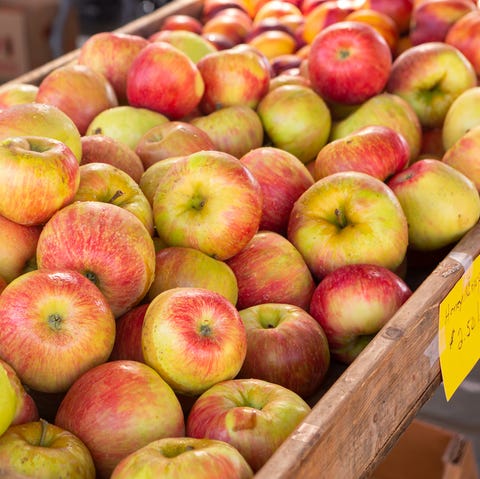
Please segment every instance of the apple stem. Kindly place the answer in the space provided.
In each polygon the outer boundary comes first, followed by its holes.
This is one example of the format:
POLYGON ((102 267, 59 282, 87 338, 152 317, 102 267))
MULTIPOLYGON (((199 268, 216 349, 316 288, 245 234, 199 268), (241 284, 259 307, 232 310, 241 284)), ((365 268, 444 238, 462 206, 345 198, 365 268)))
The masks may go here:
POLYGON ((124 194, 124 192, 120 190, 117 190, 114 195, 113 195, 109 201, 109 203, 112 203, 118 198, 124 194))
POLYGON ((46 438, 48 423, 45 419, 41 418, 39 420, 41 424, 41 435, 39 445, 43 447, 46 443, 46 438))
POLYGON ((337 208, 335 210, 335 215, 337 219, 338 223, 341 228, 343 228, 347 226, 347 221, 345 215, 343 211, 337 208))

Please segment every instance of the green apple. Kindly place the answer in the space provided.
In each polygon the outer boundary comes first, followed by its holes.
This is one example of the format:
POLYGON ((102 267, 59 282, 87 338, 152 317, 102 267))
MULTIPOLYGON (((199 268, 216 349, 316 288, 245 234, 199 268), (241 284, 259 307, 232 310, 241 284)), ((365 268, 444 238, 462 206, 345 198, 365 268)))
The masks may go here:
POLYGON ((401 204, 408 221, 409 247, 415 250, 430 251, 437 250, 453 243, 458 240, 469 230, 474 226, 480 217, 480 197, 474 183, 461 172, 439 160, 433 159, 420 159, 405 170, 392 177, 387 184, 394 192, 401 204))
POLYGON ((134 150, 142 136, 150 129, 169 120, 166 116, 158 112, 150 110, 146 108, 136 107, 129 105, 121 105, 119 106, 110 108, 101 112, 92 120, 87 129, 86 135, 99 134, 110 136, 124 143, 134 150))
POLYGON ((1 410, 0 419, 0 436, 6 431, 13 421, 16 413, 18 398, 7 374, 7 371, 0 362, 0 412, 1 410))

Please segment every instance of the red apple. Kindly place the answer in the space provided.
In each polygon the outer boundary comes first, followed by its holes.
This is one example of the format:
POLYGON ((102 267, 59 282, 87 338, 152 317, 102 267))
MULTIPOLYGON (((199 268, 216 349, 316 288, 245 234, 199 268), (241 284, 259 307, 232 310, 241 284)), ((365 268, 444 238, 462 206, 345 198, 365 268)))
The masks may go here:
POLYGON ((153 42, 141 50, 132 63, 127 76, 127 99, 130 106, 147 108, 163 114, 172 120, 181 118, 189 114, 197 107, 203 95, 205 87, 202 77, 196 65, 187 55, 177 48, 165 42, 153 42))
POLYGON ((366 0, 363 4, 362 8, 369 8, 388 15, 394 20, 397 25, 400 34, 404 34, 409 30, 412 11, 414 6, 415 0, 366 0))
POLYGON ((330 366, 330 352, 326 335, 319 323, 304 309, 289 304, 273 303, 264 303, 240 310, 240 315, 247 331, 247 354, 241 369, 237 377, 261 379, 284 386, 302 397, 307 398, 313 395, 324 381, 330 366))
POLYGON ((245 358, 247 346, 246 331, 238 312, 234 305, 222 295, 214 291, 196 287, 177 287, 163 292, 153 298, 145 314, 142 330, 142 349, 145 362, 157 371, 173 389, 177 393, 189 396, 197 396, 218 382, 234 378, 238 373, 245 358))
POLYGON ((149 44, 148 40, 139 35, 112 31, 95 32, 88 37, 79 49, 78 63, 85 65, 98 72, 104 75, 112 86, 120 103, 124 104, 127 100, 126 95, 126 83, 128 71, 133 61, 137 55, 143 48, 149 44))
POLYGON ((165 437, 183 436, 185 431, 183 411, 174 393, 165 381, 150 367, 137 361, 120 360, 108 362, 90 369, 77 379, 67 392, 59 405, 55 418, 56 425, 70 431, 82 440, 92 455, 98 478, 104 479, 109 478, 116 465, 129 454, 155 440, 165 437))
POLYGON ((241 251, 227 260, 227 264, 233 271, 236 277, 238 285, 238 295, 237 308, 242 309, 267 302, 276 303, 286 303, 307 309, 315 286, 311 273, 299 251, 283 235, 270 231, 259 231, 241 251))
POLYGON ((186 431, 188 437, 218 439, 230 443, 242 454, 254 471, 258 471, 267 461, 276 450, 310 412, 310 407, 300 396, 284 387, 267 381, 254 379, 234 379, 216 384, 201 395, 194 403, 187 420, 186 431))
POLYGON ((36 102, 53 105, 57 107, 71 118, 77 127, 81 135, 85 133, 92 120, 101 112, 107 109, 118 105, 118 100, 112 86, 104 75, 85 65, 77 64, 70 64, 55 68, 41 81, 36 98, 36 102))
POLYGON ((179 13, 169 15, 165 18, 161 26, 161 30, 185 30, 193 32, 201 35, 202 29, 202 22, 196 17, 192 15, 179 13))
POLYGON ((371 340, 412 294, 411 289, 397 274, 381 266, 369 264, 343 265, 325 276, 318 285, 314 292, 310 306, 310 313, 319 323, 326 335, 332 357, 341 362, 348 364, 354 360, 371 340))
POLYGON ((290 213, 294 203, 305 190, 314 183, 312 176, 306 167, 298 158, 284 150, 272 147, 261 147, 253 149, 239 159, 250 171, 260 184, 263 196, 262 218, 258 229, 269 230, 282 234, 286 233, 290 213))
POLYGON ((59 269, 51 270, 42 269, 23 274, 10 283, 0 295, 0 341, 2 345, 0 357, 12 366, 22 382, 35 390, 46 392, 65 392, 83 372, 107 360, 113 347, 115 331, 115 324, 112 312, 106 300, 96 286, 83 276, 75 271, 59 269), (18 355, 19 349, 25 352, 18 355))
POLYGON ((139 219, 130 212, 114 204, 92 201, 78 201, 58 211, 42 229, 37 246, 37 257, 38 267, 51 269, 66 268, 80 272, 92 281, 106 297, 115 316, 118 317, 137 304, 144 298, 153 280, 155 265, 155 251, 152 237, 139 219))

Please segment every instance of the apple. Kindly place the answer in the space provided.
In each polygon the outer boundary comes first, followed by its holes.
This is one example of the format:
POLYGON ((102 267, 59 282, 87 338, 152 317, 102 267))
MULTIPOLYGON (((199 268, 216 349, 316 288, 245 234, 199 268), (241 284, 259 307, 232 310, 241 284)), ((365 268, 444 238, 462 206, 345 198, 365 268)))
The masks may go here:
POLYGON ((281 30, 275 29, 273 30, 267 30, 256 35, 247 42, 251 46, 255 48, 263 54, 267 59, 272 60, 282 55, 294 54, 297 49, 297 42, 294 35, 281 30))
POLYGON ((185 246, 195 248, 219 260, 225 260, 235 255, 246 245, 257 231, 261 219, 263 198, 259 183, 245 166, 236 158, 226 153, 215 151, 205 151, 192 154, 175 161, 160 178, 153 198, 153 213, 157 234, 168 246, 185 246))
POLYGON ((186 155, 203 150, 214 150, 216 148, 211 138, 200 128, 190 122, 180 121, 168 121, 168 122, 155 126, 144 134, 138 143, 135 151, 141 160, 145 170, 158 161, 173 157, 186 155))
POLYGON ((360 104, 383 91, 389 78, 392 62, 392 54, 389 46, 383 37, 371 26, 362 22, 342 21, 325 28, 316 36, 311 45, 308 57, 308 68, 309 78, 313 89, 327 101, 349 104, 360 104))
POLYGON ((353 362, 377 333, 399 309, 412 294, 410 287, 397 274, 386 268, 372 264, 349 264, 338 268, 325 276, 315 289, 310 306, 310 315, 317 320, 328 338, 329 349, 333 359, 345 364, 349 364, 353 362))
POLYGON ((246 332, 238 311, 232 303, 224 296, 214 291, 199 287, 176 287, 162 292, 153 298, 145 314, 142 330, 141 344, 145 363, 154 368, 176 393, 191 396, 199 395, 218 382, 234 378, 238 373, 245 358, 247 346, 246 332))
POLYGON ((250 7, 254 7, 243 0, 207 0, 203 2, 203 6, 200 19, 204 22, 209 19, 213 17, 222 11, 226 9, 232 8, 236 8, 248 13, 253 18, 254 14, 252 14, 250 7))
POLYGON ((257 24, 266 18, 280 18, 284 16, 291 15, 302 15, 302 11, 298 6, 293 3, 281 0, 269 0, 262 5, 261 5, 255 14, 253 18, 254 24, 257 24))
POLYGON ((448 150, 465 134, 473 128, 480 124, 480 85, 466 90, 459 95, 451 104, 445 116, 444 122, 442 126, 442 140, 444 149, 448 150))
POLYGON ((401 97, 407 101, 415 111, 422 126, 430 128, 442 126, 446 114, 451 104, 460 94, 476 85, 477 81, 475 72, 471 64, 459 50, 443 42, 427 42, 410 48, 397 57, 392 66, 386 90, 401 97))
POLYGON ((0 214, 0 276, 8 283, 23 273, 28 262, 35 257, 37 243, 42 227, 41 225, 22 225, 5 217, 0 214))
POLYGON ((480 56, 479 54, 480 38, 478 31, 480 23, 480 11, 478 7, 466 14, 456 21, 450 28, 447 33, 444 42, 460 50, 471 63, 476 71, 476 75, 480 77, 480 56))
POLYGON ((27 83, 13 82, 0 87, 0 109, 4 109, 17 104, 34 102, 38 91, 38 85, 27 83))
POLYGON ((408 222, 409 247, 416 250, 427 251, 437 250, 453 243, 458 240, 469 230, 474 226, 480 217, 480 197, 475 185, 469 178, 459 171, 440 160, 432 159, 420 159, 401 172, 391 178, 387 183, 397 197, 406 215, 408 222))
POLYGON ((222 295, 235 306, 238 298, 238 286, 236 277, 230 267, 223 261, 217 260, 194 248, 173 246, 163 248, 156 253, 156 261, 155 276, 147 296, 150 301, 164 291, 178 287, 199 287, 214 291, 222 295))
POLYGON ((149 40, 139 35, 113 31, 94 32, 83 43, 79 49, 77 61, 80 65, 85 65, 102 74, 109 81, 115 92, 118 101, 122 104, 126 104, 126 84, 128 71, 133 61, 139 52, 149 44, 149 40))
POLYGON ((155 126, 168 122, 169 120, 165 115, 149 109, 127 105, 124 105, 108 109, 98 114, 91 122, 87 130, 86 135, 91 135, 102 134, 113 138, 123 143, 134 150, 142 136, 149 130, 155 126))
POLYGON ((197 106, 202 98, 205 88, 204 81, 200 72, 195 63, 181 50, 166 42, 157 41, 151 43, 140 51, 129 68, 127 78, 127 98, 129 106, 151 109, 164 115, 171 120, 180 119, 193 111, 197 106))
POLYGON ((240 452, 255 472, 263 466, 275 451, 311 411, 310 407, 299 395, 280 385, 257 379, 233 379, 216 384, 200 395, 193 405, 187 418, 186 429, 187 436, 197 438, 219 439, 231 444, 240 452))
POLYGON ((331 128, 331 114, 324 100, 315 92, 311 88, 299 85, 290 84, 277 87, 266 94, 260 102, 257 108, 257 112, 262 122, 265 132, 273 147, 285 150, 296 157, 305 164, 314 159, 320 150, 327 142, 331 128))
POLYGON ((170 30, 169 29, 157 31, 149 37, 150 42, 163 41, 176 47, 184 53, 196 64, 204 55, 217 51, 217 49, 214 44, 204 37, 201 34, 186 30, 170 30))
POLYGON ((70 431, 82 440, 91 453, 99 479, 109 478, 113 470, 122 459, 138 449, 155 440, 165 437, 183 436, 185 432, 184 416, 179 401, 170 387, 152 368, 140 362, 128 360, 118 360, 108 362, 92 368, 79 377, 69 389, 59 405, 55 418, 55 425, 70 431))
POLYGON ((51 269, 66 268, 80 272, 92 281, 105 296, 115 316, 118 317, 137 304, 146 296, 154 277, 155 263, 155 249, 151 235, 137 217, 125 209, 113 204, 94 201, 78 201, 61 209, 44 225, 37 244, 37 267, 51 269))
POLYGON ((207 114, 190 119, 191 124, 200 129, 210 138, 214 146, 210 149, 230 154, 238 159, 251 150, 262 146, 264 139, 264 132, 263 125, 258 113, 249 106, 239 104, 224 107, 207 114))
POLYGON ((118 168, 128 174, 134 181, 138 183, 145 169, 141 159, 133 150, 124 143, 110 136, 99 134, 91 135, 82 136, 81 141, 82 150, 81 165, 100 162, 110 164, 118 168))
POLYGON ((407 250, 409 233, 406 216, 399 201, 391 189, 382 181, 365 173, 352 171, 345 171, 329 175, 319 180, 298 199, 291 212, 288 228, 288 238, 302 255, 316 279, 320 280, 335 269, 346 264, 370 263, 379 265, 395 271, 403 261, 407 250))
POLYGON ((202 35, 209 34, 220 34, 226 37, 233 45, 237 45, 243 43, 252 26, 252 20, 246 13, 239 9, 235 9, 238 13, 236 16, 228 13, 223 13, 228 10, 232 10, 232 8, 225 8, 209 18, 205 19, 202 29, 202 35))
POLYGON ((153 216, 152 207, 137 182, 130 177, 127 173, 107 163, 90 163, 80 166, 80 183, 73 201, 96 201, 114 204, 134 214, 142 223, 151 236, 154 234, 153 216))
MULTIPOLYGON (((12 386, 16 396, 16 408, 14 417, 10 424, 10 426, 39 420, 39 411, 33 398, 21 382, 15 370, 6 362, 0 359, 0 369, 4 369, 6 372, 11 385, 12 386)), ((5 399, 8 401, 9 394, 5 392, 5 399)), ((8 407, 4 410, 7 411, 8 407)), ((2 408, 2 414, 4 409, 2 408)))
POLYGON ((375 10, 390 16, 394 20, 401 35, 407 33, 409 29, 411 17, 415 2, 415 0, 365 0, 361 8, 367 8, 375 10))
POLYGON ((14 136, 38 136, 52 138, 66 144, 72 150, 79 163, 81 160, 82 153, 81 144, 81 136, 74 122, 56 106, 32 102, 14 105, 4 110, 0 110, 0 140, 14 136))
POLYGON ((26 136, 6 138, 0 141, 0 167, 3 173, 0 180, 0 214, 11 221, 25 225, 40 225, 47 221, 57 210, 72 202, 79 185, 80 176, 79 171, 79 164, 75 156, 68 146, 61 142, 47 137, 26 136))
POLYGON ((262 379, 283 386, 304 398, 310 397, 316 392, 325 379, 330 366, 330 353, 327 337, 319 323, 304 309, 290 304, 272 303, 263 303, 239 311, 247 332, 247 353, 241 369, 237 377, 262 379))
POLYGON ((112 86, 104 76, 86 65, 76 64, 68 64, 52 69, 40 83, 36 98, 36 102, 53 105, 57 107, 71 118, 77 127, 81 135, 85 133, 92 120, 102 111, 118 105, 118 100, 112 86))
POLYGON ((203 439, 184 437, 180 438, 165 438, 154 441, 134 452, 120 462, 112 472, 111 479, 129 479, 143 475, 151 477, 161 477, 165 479, 172 479, 186 474, 193 479, 249 479, 253 477, 253 471, 238 450, 226 442, 210 439, 203 439))
POLYGON ((49 423, 43 419, 12 426, 0 437, 0 470, 3 477, 17 478, 38 477, 45 479, 57 479, 61 477, 81 477, 85 479, 96 479, 95 468, 92 457, 88 449, 82 441, 69 431, 49 423))
POLYGON ((18 406, 18 397, 4 365, 3 360, 0 364, 0 410, 3 412, 0 416, 0 437, 11 425, 15 417, 18 406))
POLYGON ((226 50, 234 47, 236 43, 229 38, 229 37, 224 34, 216 32, 202 32, 202 36, 215 46, 217 50, 226 50))
MULTIPOLYGON (((276 77, 285 72, 291 75, 291 72, 296 71, 296 76, 299 76, 300 66, 304 60, 300 56, 295 53, 287 54, 281 54, 276 56, 270 60, 273 72, 273 78, 272 77, 269 87, 270 91, 272 80, 276 77)), ((308 84, 308 80, 304 77, 303 78, 307 81, 304 83, 308 84)))
POLYGON ((480 164, 478 160, 480 152, 480 125, 478 125, 469 130, 452 145, 440 158, 443 162, 459 171, 469 178, 475 185, 478 191, 480 191, 480 164))
POLYGON ((410 148, 404 137, 399 133, 391 128, 380 125, 364 126, 349 135, 327 143, 319 152, 314 163, 314 176, 316 180, 341 171, 360 171, 371 175, 383 181, 402 170, 410 163, 410 148))
POLYGON ((468 13, 476 9, 475 4, 470 0, 425 0, 415 3, 411 15, 409 33, 412 45, 416 45, 428 42, 444 42, 449 29, 461 18, 468 13))
POLYGON ((261 53, 252 48, 233 48, 218 51, 205 56, 196 64, 205 84, 205 91, 199 105, 202 112, 207 114, 224 107, 236 105, 244 105, 255 109, 261 99, 268 90, 270 75, 268 63, 261 53))
POLYGON ((383 125, 391 128, 402 134, 408 143, 410 148, 410 162, 414 161, 417 157, 420 151, 422 135, 422 129, 417 114, 409 103, 399 96, 394 94, 383 92, 367 100, 348 114, 342 119, 333 122, 330 134, 329 141, 344 137, 363 127, 371 125, 383 125))
POLYGON ((291 35, 295 37, 295 31, 299 24, 303 23, 303 16, 298 17, 298 14, 296 17, 297 19, 294 27, 289 22, 285 23, 282 19, 286 17, 266 17, 262 19, 257 21, 253 24, 251 29, 245 39, 246 44, 251 40, 257 35, 266 31, 274 30, 278 31, 282 31, 291 35), (299 17, 302 20, 298 20, 299 17))
POLYGON ((278 148, 263 146, 251 150, 239 159, 247 167, 260 184, 262 191, 263 201, 262 214, 259 229, 268 230, 282 234, 286 233, 290 213, 294 203, 305 190, 312 185, 314 181, 306 166, 295 156, 278 148))
POLYGON ((81 374, 90 368, 107 360, 113 347, 115 331, 115 324, 112 312, 106 300, 97 287, 81 274, 75 271, 58 269, 53 270, 43 269, 25 273, 9 283, 0 296, 0 342, 2 346, 0 358, 9 363, 23 383, 37 391, 58 393, 66 391, 81 374), (20 349, 25 354, 17 354, 20 349))
MULTIPOLYGON (((306 87, 311 87, 310 82, 308 78, 301 74, 293 74, 288 73, 292 71, 290 68, 289 70, 283 71, 278 74, 271 79, 269 87, 269 92, 279 86, 288 85, 298 85, 306 87)), ((272 65, 274 69, 276 65, 272 65)))
POLYGON ((184 30, 191 31, 198 34, 201 34, 203 25, 199 18, 189 14, 180 13, 176 14, 171 14, 166 17, 160 27, 163 30, 184 30))
POLYGON ((315 285, 312 275, 305 261, 300 253, 289 240, 277 233, 267 230, 256 233, 246 246, 239 252, 227 260, 227 264, 232 270, 237 280, 238 286, 238 295, 237 308, 242 309, 267 302, 276 303, 287 303, 307 310, 315 285))

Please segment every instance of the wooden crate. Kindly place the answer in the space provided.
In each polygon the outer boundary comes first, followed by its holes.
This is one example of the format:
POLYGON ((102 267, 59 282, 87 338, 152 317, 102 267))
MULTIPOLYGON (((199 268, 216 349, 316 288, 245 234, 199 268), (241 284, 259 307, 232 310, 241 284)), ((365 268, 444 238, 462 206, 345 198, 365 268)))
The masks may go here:
MULTIPOLYGON (((333 366, 326 384, 312 401, 312 411, 281 446, 262 469, 255 474, 255 479, 316 479, 320 478, 347 479, 368 478, 394 445, 420 409, 441 383, 438 347, 438 309, 440 303, 464 273, 464 267, 455 257, 476 258, 480 253, 480 225, 476 225, 431 271, 420 272, 414 294, 410 298, 349 367, 333 366)), ((138 34, 146 37, 158 30, 165 18, 173 13, 183 13, 200 16, 202 8, 202 0, 175 0, 158 10, 118 29, 123 32, 138 34)), ((63 56, 11 81, 37 84, 54 68, 75 61, 78 55, 78 49, 63 56)))

